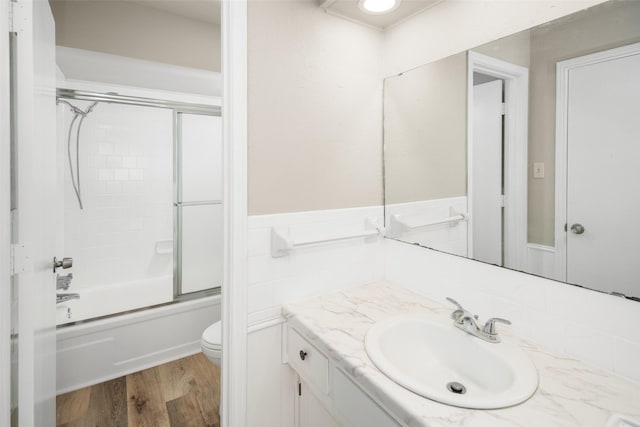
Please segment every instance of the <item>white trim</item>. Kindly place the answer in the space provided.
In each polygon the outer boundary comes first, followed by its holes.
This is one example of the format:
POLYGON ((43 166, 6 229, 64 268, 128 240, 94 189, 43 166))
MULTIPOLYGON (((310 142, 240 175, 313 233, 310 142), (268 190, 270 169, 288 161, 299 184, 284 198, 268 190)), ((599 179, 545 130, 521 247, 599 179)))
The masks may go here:
POLYGON ((159 99, 169 101, 220 106, 221 104, 221 97, 217 96, 211 96, 157 89, 150 89, 146 88, 111 84, 100 82, 66 79, 57 79, 57 88, 68 89, 82 91, 107 93, 110 92, 115 92, 122 95, 137 97, 159 99))
POLYGON ((274 324, 280 323, 285 320, 282 314, 282 310, 281 306, 271 308, 248 314, 248 332, 253 332, 257 330, 263 329, 274 324))
MULTIPOLYGON (((473 187, 472 182, 473 124, 473 73, 478 72, 503 79, 505 84, 505 102, 506 108, 504 137, 505 141, 505 182, 504 249, 504 266, 521 271, 526 267, 527 246, 527 185, 528 167, 527 163, 528 153, 528 69, 475 52, 469 51, 468 56, 467 141, 467 193, 468 201, 472 200, 473 187)), ((472 206, 469 201, 468 206, 469 221, 468 226, 468 256, 472 258, 473 218, 472 206)))
POLYGON ((566 282, 567 268, 566 239, 567 235, 564 229, 567 219, 567 167, 568 155, 567 136, 568 80, 569 73, 572 69, 595 64, 628 56, 640 54, 640 42, 628 45, 558 62, 556 66, 556 132, 555 143, 556 147, 555 196, 555 240, 556 254, 554 279, 566 282))
POLYGON ((258 321, 257 320, 249 323, 248 332, 251 333, 255 332, 272 327, 278 325, 286 323, 286 319, 281 315, 281 309, 277 307, 277 314, 269 317, 265 316, 262 320, 258 321))
POLYGON ((550 246, 539 244, 528 243, 526 247, 532 250, 533 250, 545 252, 554 253, 556 252, 556 248, 552 246, 550 246))
POLYGON ((224 231, 225 267, 222 291, 222 330, 223 352, 221 405, 222 427, 243 426, 247 425, 247 285, 247 14, 248 4, 247 0, 223 0, 222 8, 223 113, 222 117, 224 166, 224 191, 223 198, 226 202, 224 212, 225 224, 224 231))
POLYGON ((56 46, 56 59, 59 69, 66 78, 71 80, 92 81, 123 86, 142 87, 149 89, 179 92, 219 97, 221 90, 221 74, 217 72, 151 61, 93 51, 60 46, 56 46))
POLYGON ((11 277, 9 264, 11 239, 10 231, 11 227, 10 217, 10 88, 9 71, 10 67, 9 46, 9 1, 2 1, 0 5, 0 32, 3 36, 0 61, 0 181, 0 362, 0 410, 0 425, 10 426, 11 398, 10 378, 11 366, 11 309, 10 286, 11 277))

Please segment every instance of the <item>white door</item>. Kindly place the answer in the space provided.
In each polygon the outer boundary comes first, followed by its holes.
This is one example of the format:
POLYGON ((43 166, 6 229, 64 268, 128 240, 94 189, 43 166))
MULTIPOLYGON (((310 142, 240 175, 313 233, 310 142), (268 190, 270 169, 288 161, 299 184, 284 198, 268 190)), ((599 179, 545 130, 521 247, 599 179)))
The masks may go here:
POLYGON ((567 183, 567 281, 608 292, 613 291, 640 297, 640 194, 640 94, 640 52, 631 55, 571 69, 568 74, 567 145, 568 166, 567 183))
POLYGON ((56 216, 54 210, 56 195, 56 164, 55 35, 53 18, 47 0, 19 0, 14 9, 15 51, 13 58, 15 72, 12 84, 15 88, 14 115, 14 182, 12 239, 16 247, 13 283, 17 324, 13 325, 17 338, 17 406, 19 427, 55 426, 55 279, 52 262, 55 251, 56 216))
POLYGON ((502 136, 502 80, 496 80, 473 86, 473 107, 472 172, 472 190, 471 194, 472 212, 471 218, 472 224, 473 247, 471 256, 477 260, 497 265, 502 265, 502 136))

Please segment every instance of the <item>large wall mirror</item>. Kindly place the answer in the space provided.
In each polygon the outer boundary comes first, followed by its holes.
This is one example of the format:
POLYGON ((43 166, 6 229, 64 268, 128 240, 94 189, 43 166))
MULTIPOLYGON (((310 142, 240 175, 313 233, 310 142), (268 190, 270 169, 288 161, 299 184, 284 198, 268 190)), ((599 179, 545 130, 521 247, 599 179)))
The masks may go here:
POLYGON ((385 223, 389 237, 477 260, 640 300, 640 1, 612 1, 384 79, 385 223))

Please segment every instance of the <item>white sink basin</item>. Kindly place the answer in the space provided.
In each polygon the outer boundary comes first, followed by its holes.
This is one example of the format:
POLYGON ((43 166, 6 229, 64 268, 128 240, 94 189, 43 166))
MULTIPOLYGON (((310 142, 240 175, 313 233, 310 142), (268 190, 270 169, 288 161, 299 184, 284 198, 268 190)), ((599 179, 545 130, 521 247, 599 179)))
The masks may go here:
POLYGON ((519 404, 534 394, 538 384, 537 370, 526 354, 519 348, 506 342, 490 343, 468 334, 449 323, 437 323, 422 315, 399 315, 377 323, 369 330, 365 338, 366 351, 376 367, 395 382, 415 393, 438 402, 463 408, 486 409, 502 408, 519 404), (460 384, 464 387, 465 393, 460 393, 460 384))

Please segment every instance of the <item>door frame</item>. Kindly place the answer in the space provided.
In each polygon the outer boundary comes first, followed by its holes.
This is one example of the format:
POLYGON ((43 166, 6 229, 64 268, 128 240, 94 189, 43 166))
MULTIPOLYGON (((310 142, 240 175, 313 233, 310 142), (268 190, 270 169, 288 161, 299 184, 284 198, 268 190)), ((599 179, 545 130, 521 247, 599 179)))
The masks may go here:
POLYGON ((467 100, 467 201, 469 220, 467 226, 467 257, 473 258, 473 214, 470 201, 473 193, 472 173, 473 135, 473 73, 477 72, 504 80, 505 99, 504 156, 505 161, 504 182, 504 202, 503 251, 504 267, 520 270, 524 270, 526 266, 527 244, 527 220, 528 198, 527 194, 528 160, 528 68, 497 59, 477 52, 468 51, 467 100))
MULTIPOLYGON (((10 378, 11 368, 11 302, 10 293, 11 271, 10 263, 11 245, 10 182, 10 80, 9 73, 10 69, 9 28, 9 1, 1 1, 0 6, 0 34, 3 34, 0 62, 0 178, 0 362, 0 378, 10 378)), ((0 386, 0 425, 10 426, 11 408, 11 396, 10 381, 1 381, 0 386)))
MULTIPOLYGON (((222 6, 223 107, 223 149, 225 165, 224 171, 225 223, 224 243, 225 249, 225 285, 222 292, 223 326, 222 426, 246 425, 247 308, 246 259, 247 211, 247 0, 224 0, 222 6)), ((10 88, 9 73, 8 38, 4 38, 6 46, 0 59, 0 140, 0 354, 2 378, 8 378, 10 373, 10 303, 8 282, 11 276, 9 263, 11 247, 10 232, 10 144, 9 122, 10 118, 9 92, 10 88)), ((0 425, 10 425, 10 383, 4 380, 0 385, 0 425)), ((0 30, 4 35, 9 33, 9 2, 0 2, 0 30)))
POLYGON ((223 170, 224 230, 224 276, 222 290, 222 354, 221 427, 243 426, 247 425, 247 349, 248 332, 247 305, 247 150, 247 38, 247 24, 248 0, 222 0, 222 71, 223 87, 222 110, 223 150, 223 170))
POLYGON ((640 43, 634 43, 629 45, 602 51, 562 61, 556 63, 556 114, 555 155, 556 159, 555 166, 555 222, 554 226, 555 254, 555 280, 567 281, 567 233, 564 228, 567 223, 568 172, 567 168, 568 154, 568 122, 567 112, 568 106, 569 72, 576 68, 640 54, 640 43))

